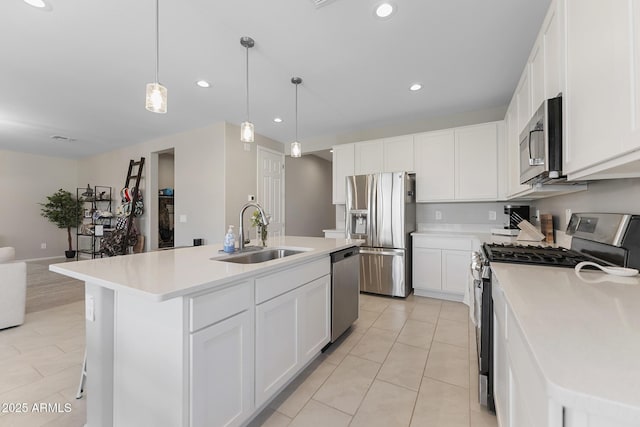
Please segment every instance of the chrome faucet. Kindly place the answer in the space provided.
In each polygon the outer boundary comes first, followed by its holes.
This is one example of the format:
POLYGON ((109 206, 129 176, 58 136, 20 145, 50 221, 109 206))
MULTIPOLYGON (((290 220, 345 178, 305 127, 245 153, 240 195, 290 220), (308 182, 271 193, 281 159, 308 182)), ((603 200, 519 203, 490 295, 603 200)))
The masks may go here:
POLYGON ((244 249, 244 244, 249 242, 248 239, 245 243, 244 234, 244 227, 243 216, 246 209, 252 206, 258 209, 261 216, 262 222, 265 226, 269 224, 269 220, 266 214, 260 204, 252 202, 250 202, 241 207, 239 218, 239 245, 238 250, 241 251, 244 249))

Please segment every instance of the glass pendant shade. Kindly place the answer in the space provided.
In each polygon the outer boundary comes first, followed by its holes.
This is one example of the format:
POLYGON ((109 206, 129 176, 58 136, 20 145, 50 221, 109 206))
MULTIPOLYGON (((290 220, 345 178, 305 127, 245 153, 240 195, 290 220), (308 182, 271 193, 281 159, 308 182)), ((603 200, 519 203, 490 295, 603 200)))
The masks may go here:
POLYGON ((146 110, 156 113, 167 113, 167 89, 159 83, 155 82, 153 83, 148 83, 146 86, 146 110))
POLYGON ((295 141, 296 142, 291 143, 291 157, 297 158, 301 157, 302 153, 302 150, 301 145, 299 142, 295 141))
POLYGON ((240 138, 242 142, 254 142, 254 124, 248 121, 244 121, 241 125, 241 138, 240 138))

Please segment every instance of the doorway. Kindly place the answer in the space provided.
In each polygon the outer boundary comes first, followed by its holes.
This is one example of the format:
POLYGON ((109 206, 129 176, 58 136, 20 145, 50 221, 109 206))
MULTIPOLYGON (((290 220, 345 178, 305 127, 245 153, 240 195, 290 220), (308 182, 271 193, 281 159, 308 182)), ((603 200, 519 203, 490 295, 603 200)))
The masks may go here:
POLYGON ((285 235, 285 195, 284 191, 285 181, 285 173, 284 154, 261 147, 257 145, 257 176, 258 180, 257 191, 257 200, 271 217, 269 225, 269 235, 275 237, 285 235))
POLYGON ((158 193, 157 197, 158 215, 158 248, 174 248, 174 228, 175 224, 174 211, 174 204, 175 190, 174 186, 175 180, 175 165, 174 148, 164 151, 158 153, 158 193))

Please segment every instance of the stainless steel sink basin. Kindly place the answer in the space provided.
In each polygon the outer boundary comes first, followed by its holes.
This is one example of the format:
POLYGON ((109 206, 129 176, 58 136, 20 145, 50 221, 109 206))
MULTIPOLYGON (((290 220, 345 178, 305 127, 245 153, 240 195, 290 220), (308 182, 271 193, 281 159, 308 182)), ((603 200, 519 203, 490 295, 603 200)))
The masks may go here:
POLYGON ((227 258, 217 258, 218 261, 246 264, 260 263, 293 255, 303 253, 303 251, 288 249, 266 249, 261 251, 246 253, 239 255, 233 255, 227 258))

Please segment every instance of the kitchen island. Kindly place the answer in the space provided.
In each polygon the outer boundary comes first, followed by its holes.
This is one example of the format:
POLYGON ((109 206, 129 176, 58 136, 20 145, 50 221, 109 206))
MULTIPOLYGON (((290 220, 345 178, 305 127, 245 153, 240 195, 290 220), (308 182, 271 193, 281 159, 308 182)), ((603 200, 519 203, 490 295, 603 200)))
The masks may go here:
POLYGON ((494 276, 492 293, 494 304, 494 396, 499 425, 515 427, 531 426, 570 427, 586 426, 597 427, 627 427, 640 426, 640 277, 618 277, 592 271, 576 273, 573 269, 510 264, 494 262, 491 266, 494 276))
POLYGON ((51 271, 85 281, 87 368, 87 426, 199 426, 242 425, 263 408, 269 401, 317 356, 330 339, 330 253, 361 244, 356 240, 291 237, 270 238, 269 247, 293 249, 301 252, 286 257, 254 264, 228 263, 232 256, 218 253, 221 245, 203 246, 52 265, 51 271))

